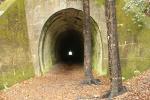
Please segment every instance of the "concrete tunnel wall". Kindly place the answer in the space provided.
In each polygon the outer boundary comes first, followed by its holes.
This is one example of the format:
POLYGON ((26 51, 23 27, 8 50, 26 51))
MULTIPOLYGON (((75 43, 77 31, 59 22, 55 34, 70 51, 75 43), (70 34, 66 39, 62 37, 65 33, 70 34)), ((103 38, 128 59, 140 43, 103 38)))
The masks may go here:
MULTIPOLYGON (((58 55, 56 46, 58 46, 56 43, 58 39, 58 37, 62 37, 64 33, 62 32, 73 30, 79 33, 75 33, 80 36, 82 40, 80 41, 83 42, 83 32, 82 34, 83 28, 83 13, 82 11, 71 8, 69 8, 60 11, 51 16, 48 20, 43 27, 41 35, 39 49, 40 65, 42 69, 42 72, 47 71, 55 64, 60 62, 56 61, 60 58, 57 57, 61 55, 60 54, 58 55)), ((95 21, 94 21, 91 16, 91 28, 92 36, 93 48, 92 46, 93 52, 93 65, 97 65, 99 66, 99 70, 102 62, 102 45, 101 34, 99 29, 95 21), (99 50, 97 50, 95 49, 99 47, 99 50), (94 58, 96 57, 97 59, 94 58)), ((69 34, 71 34, 70 32, 69 34)), ((60 49, 62 49, 61 47, 60 49)), ((77 47, 76 49, 78 49, 77 47)))
MULTIPOLYGON (((36 76, 37 75, 39 75, 48 71, 52 68, 52 65, 56 63, 57 58, 55 54, 57 54, 55 51, 55 43, 60 34, 61 33, 68 30, 72 30, 77 31, 82 34, 82 28, 83 24, 82 19, 83 15, 82 10, 82 1, 80 0, 48 0, 44 1, 38 0, 36 2, 33 0, 27 0, 25 1, 26 7, 26 15, 28 31, 30 46, 32 56, 32 60, 34 67, 36 76)), ((93 60, 92 62, 94 70, 101 74, 104 74, 104 69, 106 72, 107 66, 107 65, 103 66, 103 62, 107 62, 107 51, 107 46, 106 27, 105 23, 104 6, 100 7, 96 4, 96 0, 92 0, 90 1, 91 11, 91 18, 93 42, 93 60)))

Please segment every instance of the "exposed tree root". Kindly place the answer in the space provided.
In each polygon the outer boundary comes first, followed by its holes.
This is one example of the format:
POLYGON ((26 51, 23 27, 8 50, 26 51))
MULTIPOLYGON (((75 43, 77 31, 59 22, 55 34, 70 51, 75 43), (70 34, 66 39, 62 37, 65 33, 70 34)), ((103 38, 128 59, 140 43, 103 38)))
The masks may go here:
POLYGON ((101 81, 98 79, 88 79, 81 81, 81 84, 85 84, 90 85, 94 84, 95 85, 100 85, 101 81))
POLYGON ((108 100, 111 100, 112 98, 122 94, 126 92, 127 92, 127 90, 125 86, 121 87, 123 88, 119 88, 119 90, 118 94, 112 92, 111 90, 107 91, 106 92, 102 97, 103 98, 108 98, 108 100))

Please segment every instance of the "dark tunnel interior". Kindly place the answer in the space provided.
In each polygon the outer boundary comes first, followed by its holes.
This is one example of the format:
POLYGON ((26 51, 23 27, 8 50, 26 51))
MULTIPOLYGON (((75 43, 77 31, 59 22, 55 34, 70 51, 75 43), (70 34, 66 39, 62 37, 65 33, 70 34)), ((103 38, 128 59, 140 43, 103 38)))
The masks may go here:
POLYGON ((83 37, 82 33, 79 32, 75 30, 67 30, 67 31, 60 33, 60 35, 58 36, 56 40, 55 49, 56 63, 74 64, 83 64, 84 56, 84 48, 83 37))

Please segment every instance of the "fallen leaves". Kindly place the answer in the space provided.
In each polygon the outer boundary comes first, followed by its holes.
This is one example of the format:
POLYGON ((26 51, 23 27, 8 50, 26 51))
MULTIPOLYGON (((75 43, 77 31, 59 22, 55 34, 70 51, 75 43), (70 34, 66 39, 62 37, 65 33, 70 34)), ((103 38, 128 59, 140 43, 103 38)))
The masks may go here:
MULTIPOLYGON (((1 91, 0 94, 0 100, 12 100, 13 97, 13 100, 73 100, 75 99, 82 100, 82 98, 90 98, 85 100, 99 100, 99 98, 105 91, 109 90, 110 84, 109 79, 106 77, 98 77, 102 82, 101 81, 101 85, 90 85, 92 86, 80 84, 80 81, 84 79, 84 75, 81 65, 80 67, 76 65, 72 65, 72 66, 76 66, 75 69, 68 70, 64 69, 60 70, 57 69, 53 72, 48 73, 48 74, 38 78, 33 78, 23 82, 19 84, 17 84, 5 91, 1 91), (68 72, 70 74, 66 74, 67 70, 68 72)), ((147 71, 138 75, 138 76, 124 82, 124 84, 127 88, 128 91, 125 93, 121 95, 114 98, 112 99, 117 100, 150 100, 150 70, 147 71)), ((59 64, 58 68, 61 66, 59 64)), ((63 65, 60 67, 63 68, 63 65)))

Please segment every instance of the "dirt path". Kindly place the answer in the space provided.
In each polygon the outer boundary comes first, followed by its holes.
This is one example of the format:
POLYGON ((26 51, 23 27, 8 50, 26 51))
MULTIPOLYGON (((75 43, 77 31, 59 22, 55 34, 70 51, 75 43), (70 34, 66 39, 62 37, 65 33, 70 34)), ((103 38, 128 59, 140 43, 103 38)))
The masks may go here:
MULTIPOLYGON (((82 69, 82 67, 78 65, 72 65, 73 67, 68 66, 64 65, 56 65, 55 68, 57 68, 53 71, 44 76, 37 78, 30 79, 19 84, 17 84, 5 91, 1 91, 0 93, 0 100, 79 100, 80 98, 89 97, 97 97, 101 95, 107 90, 109 89, 109 82, 107 78, 103 77, 97 77, 102 81, 101 85, 97 86, 93 85, 92 86, 79 84, 81 83, 80 82, 84 77, 82 69), (63 68, 58 68, 61 67, 63 68)), ((113 99, 122 100, 149 100, 150 98, 150 70, 149 70, 143 74, 138 76, 131 80, 129 80, 124 83, 127 87, 129 91, 124 94, 113 99)), ((92 100, 94 99, 89 99, 92 100)))

